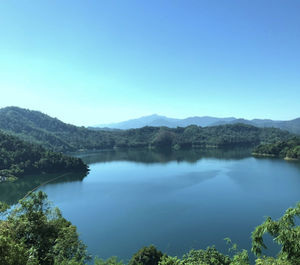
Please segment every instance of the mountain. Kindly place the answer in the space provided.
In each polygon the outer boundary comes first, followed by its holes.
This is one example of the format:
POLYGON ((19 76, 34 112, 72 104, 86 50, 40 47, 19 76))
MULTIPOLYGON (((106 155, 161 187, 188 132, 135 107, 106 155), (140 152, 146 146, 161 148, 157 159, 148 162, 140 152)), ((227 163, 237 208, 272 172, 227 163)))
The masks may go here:
MULTIPOLYGON (((291 133, 300 134, 300 118, 297 118, 297 119, 286 121, 276 121, 268 119, 255 119, 251 120, 241 119, 237 119, 230 122, 231 123, 242 123, 252 125, 258 127, 272 127, 277 128, 291 132, 291 133)), ((221 123, 219 122, 213 125, 219 125, 224 124, 226 123, 221 123)))
POLYGON ((148 116, 144 116, 140 118, 128 120, 123 122, 107 124, 100 124, 92 127, 95 128, 101 128, 124 129, 122 130, 140 128, 147 126, 159 127, 163 126, 171 128, 181 127, 185 127, 191 125, 195 125, 205 127, 203 126, 208 126, 213 125, 218 122, 223 122, 228 123, 234 120, 236 118, 218 118, 206 116, 202 117, 190 117, 185 119, 181 119, 169 118, 165 116, 162 116, 155 114, 148 116))
POLYGON ((110 148, 113 144, 111 134, 106 131, 96 131, 64 123, 56 118, 51 117, 38 111, 34 111, 17 107, 8 107, 0 109, 0 129, 3 131, 17 136, 23 140, 39 144, 48 149, 61 152, 67 152, 76 151, 82 149, 97 149, 110 148))
MULTIPOLYGON (((215 126, 209 126, 203 127, 192 125, 185 127, 185 123, 194 122, 201 122, 206 125, 216 121, 216 118, 208 117, 195 117, 183 120, 170 119, 162 116, 152 115, 145 120, 153 126, 146 126, 141 128, 125 130, 113 129, 106 130, 102 129, 94 130, 68 124, 40 112, 14 107, 0 108, 0 130, 30 142, 39 144, 48 149, 61 152, 68 152, 84 150, 110 149, 115 147, 122 148, 148 147, 152 148, 171 147, 176 148, 205 147, 246 146, 256 145, 263 143, 272 143, 278 140, 288 140, 292 135, 286 131, 273 128, 258 128, 254 126, 240 123, 215 126), (167 123, 172 125, 179 121, 182 127, 171 128, 165 127, 158 127, 167 123)), ((219 119, 219 121, 227 123, 237 121, 229 118, 227 119, 219 119)), ((139 121, 140 127, 143 122, 139 121)))
POLYGON ((279 128, 285 130, 287 130, 293 133, 300 134, 300 118, 298 118, 293 120, 287 121, 283 121, 279 122, 273 126, 276 128, 279 128))
POLYGON ((154 114, 155 115, 146 116, 139 118, 121 122, 120 123, 102 124, 93 127, 94 129, 99 128, 121 129, 125 130, 128 129, 141 128, 147 126, 151 126, 158 127, 165 126, 170 128, 183 127, 194 125, 201 126, 201 127, 222 125, 229 124, 235 124, 240 123, 247 124, 258 127, 272 127, 281 129, 286 130, 293 133, 300 134, 300 118, 288 121, 278 121, 267 119, 254 119, 250 120, 244 119, 238 119, 233 117, 223 118, 212 117, 208 116, 198 117, 198 116, 181 119, 170 118, 154 114))
POLYGON ((52 152, 43 148, 42 146, 25 142, 16 137, 0 132, 0 182, 8 179, 30 174, 46 173, 73 172, 75 171, 80 172, 87 172, 87 167, 80 158, 69 157, 59 153, 52 152))
POLYGON ((204 127, 208 126, 212 126, 216 124, 214 123, 221 122, 227 124, 233 121, 236 118, 231 117, 227 118, 218 118, 207 116, 200 117, 194 116, 196 117, 190 117, 180 120, 179 125, 177 126, 184 127, 191 125, 195 125, 204 127))
POLYGON ((155 114, 151 115, 142 117, 137 119, 133 119, 126 121, 118 123, 105 124, 94 126, 92 127, 105 128, 121 129, 123 130, 137 128, 141 128, 147 126, 152 126, 157 127, 164 126, 172 128, 177 126, 173 125, 180 121, 179 119, 175 119, 169 118, 155 114))

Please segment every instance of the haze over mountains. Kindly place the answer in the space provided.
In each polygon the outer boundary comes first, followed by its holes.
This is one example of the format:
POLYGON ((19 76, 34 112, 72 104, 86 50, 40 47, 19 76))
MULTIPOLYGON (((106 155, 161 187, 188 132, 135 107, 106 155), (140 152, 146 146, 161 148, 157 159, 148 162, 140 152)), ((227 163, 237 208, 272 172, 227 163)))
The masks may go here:
MULTIPOLYGON (((89 150, 99 150, 117 148, 133 148, 137 147, 154 148, 179 148, 203 147, 248 146, 253 146, 263 143, 273 143, 276 141, 286 140, 293 136, 289 132, 280 130, 276 128, 258 128, 254 126, 240 123, 201 127, 197 126, 192 126, 173 128, 150 126, 135 129, 125 130, 103 129, 97 130, 93 130, 68 124, 40 112, 16 107, 7 107, 0 110, 0 131, 16 136, 26 141, 42 145, 44 148, 60 152, 67 152, 89 150)), ((210 117, 206 117, 203 120, 208 126, 210 117)), ((228 120, 224 119, 218 122, 228 122, 228 120)), ((170 121, 168 126, 174 126, 170 121)), ((151 117, 147 120, 151 122, 151 117)), ((159 123, 149 123, 156 125, 159 123)), ((181 126, 186 125, 181 122, 181 126)), ((164 125, 164 123, 159 124, 164 125)))
POLYGON ((204 127, 208 126, 212 126, 228 124, 242 123, 251 125, 259 127, 272 127, 290 131, 290 132, 300 134, 300 118, 295 119, 287 121, 279 121, 267 119, 255 119, 251 120, 243 119, 239 119, 232 117, 225 118, 221 118, 206 116, 198 117, 198 116, 181 119, 170 118, 154 114, 152 115, 130 120, 117 123, 104 124, 100 124, 93 127, 100 128, 121 129, 123 130, 137 128, 141 128, 147 126, 152 126, 157 127, 164 126, 172 128, 181 127, 185 127, 191 125, 195 125, 204 127))

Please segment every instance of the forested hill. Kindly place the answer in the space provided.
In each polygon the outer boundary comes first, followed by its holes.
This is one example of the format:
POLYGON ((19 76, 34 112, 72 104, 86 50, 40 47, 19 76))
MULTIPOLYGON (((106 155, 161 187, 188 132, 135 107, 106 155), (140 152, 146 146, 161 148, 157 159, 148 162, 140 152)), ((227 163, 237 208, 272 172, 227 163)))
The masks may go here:
POLYGON ((0 181, 6 180, 10 178, 19 177, 29 174, 48 173, 71 172, 87 172, 87 166, 83 163, 81 159, 66 156, 60 153, 56 153, 45 149, 38 145, 24 142, 16 137, 0 132, 0 181))
POLYGON ((17 136, 24 140, 40 144, 46 148, 61 152, 74 151, 82 149, 100 149, 109 147, 114 144, 111 143, 112 138, 109 132, 98 132, 87 129, 83 127, 79 127, 65 123, 55 118, 53 118, 38 111, 34 111, 15 107, 7 107, 0 110, 0 129, 17 136))
POLYGON ((265 156, 282 157, 288 159, 295 159, 300 160, 300 137, 295 137, 285 141, 279 141, 275 143, 271 144, 263 144, 254 149, 253 153, 254 155, 265 156))
POLYGON ((8 133, 18 136, 25 140, 40 144, 49 149, 65 152, 72 151, 98 149, 104 149, 116 147, 170 147, 177 148, 200 147, 225 147, 223 146, 257 145, 261 143, 272 143, 289 139, 292 135, 288 132, 273 128, 258 128, 250 125, 240 124, 234 124, 206 127, 201 127, 193 125, 186 127, 169 128, 165 127, 145 127, 138 129, 111 131, 97 131, 68 124, 37 111, 33 111, 14 107, 8 107, 0 110, 0 128, 8 133))

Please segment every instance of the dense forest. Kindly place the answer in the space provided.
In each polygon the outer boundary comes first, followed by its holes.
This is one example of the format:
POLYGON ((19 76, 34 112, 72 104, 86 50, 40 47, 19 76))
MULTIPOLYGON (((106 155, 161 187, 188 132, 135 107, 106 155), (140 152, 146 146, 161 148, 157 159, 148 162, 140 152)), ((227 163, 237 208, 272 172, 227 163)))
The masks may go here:
POLYGON ((19 137, 27 141, 39 144, 48 149, 52 149, 54 151, 63 152, 74 151, 84 149, 101 149, 113 146, 113 139, 109 132, 98 132, 86 129, 86 128, 67 124, 60 121, 58 119, 49 117, 49 116, 37 111, 32 111, 16 107, 9 107, 0 109, 0 129, 6 132, 19 137))
POLYGON ((201 127, 194 125, 189 126, 184 128, 180 127, 174 129, 163 127, 159 128, 155 127, 146 127, 139 129, 133 129, 120 132, 122 136, 123 142, 118 141, 115 146, 122 147, 148 146, 160 148, 163 147, 172 147, 175 149, 181 149, 195 147, 212 147, 216 148, 221 147, 254 146, 263 143, 272 143, 279 140, 288 139, 291 135, 287 132, 272 128, 258 128, 250 125, 240 124, 236 124, 232 125, 226 125, 206 127, 201 127))
POLYGON ((144 127, 139 129, 121 130, 92 130, 67 124, 36 111, 32 111, 15 107, 9 107, 0 110, 0 128, 7 133, 0 133, 0 181, 28 174, 61 172, 66 171, 86 171, 87 168, 80 159, 69 157, 56 152, 63 152, 120 148, 136 148, 167 149, 206 148, 253 146, 260 145, 254 150, 255 154, 269 155, 299 159, 299 137, 295 137, 286 131, 273 128, 258 128, 250 125, 240 124, 234 124, 206 127, 201 127, 194 125, 186 127, 169 128, 165 127, 144 127))
POLYGON ((186 127, 169 128, 165 127, 144 127, 139 129, 121 130, 93 130, 64 123, 55 118, 52 118, 38 111, 32 111, 15 107, 0 108, 0 128, 8 133, 18 136, 24 140, 40 144, 45 148, 61 152, 69 152, 81 150, 91 150, 108 149, 116 147, 123 148, 149 147, 152 148, 170 148, 179 149, 195 147, 223 147, 246 146, 255 146, 264 143, 271 143, 288 140, 292 135, 286 131, 273 128, 258 128, 251 125, 239 124, 224 125, 207 127, 201 127, 194 125, 186 127))
POLYGON ((45 149, 39 145, 25 142, 13 136, 0 132, 0 181, 11 179, 29 174, 46 173, 51 173, 75 171, 87 172, 87 166, 83 163, 81 159, 67 156, 60 153, 53 152, 45 149))
MULTIPOLYGON (((37 193, 33 193, 28 197, 20 200, 18 204, 11 208, 4 203, 0 203, 0 234, 0 265, 83 265, 91 259, 87 252, 87 248, 79 238, 76 227, 63 217, 59 209, 51 207, 47 199, 47 195, 41 191, 37 193)), ((252 234, 252 251, 257 257, 255 265, 300 265, 300 227, 295 224, 295 218, 300 217, 300 203, 294 208, 288 209, 284 215, 277 220, 273 220, 269 217, 260 225, 256 227, 252 234), (267 247, 264 241, 264 234, 269 234, 281 248, 276 258, 262 255, 262 250, 267 247)), ((225 254, 221 253, 214 247, 209 247, 204 250, 192 250, 181 258, 173 257, 163 253, 154 246, 144 247, 134 254, 127 265, 249 265, 249 253, 245 250, 241 250, 227 238, 226 240, 230 247, 230 254, 225 254)), ((94 265, 121 265, 126 264, 122 261, 118 261, 117 257, 113 257, 106 260, 95 258, 94 265)))
POLYGON ((265 156, 280 157, 288 159, 300 159, 300 137, 294 137, 290 139, 285 141, 280 141, 270 144, 262 144, 257 147, 253 150, 253 154, 256 155, 261 156, 265 156))

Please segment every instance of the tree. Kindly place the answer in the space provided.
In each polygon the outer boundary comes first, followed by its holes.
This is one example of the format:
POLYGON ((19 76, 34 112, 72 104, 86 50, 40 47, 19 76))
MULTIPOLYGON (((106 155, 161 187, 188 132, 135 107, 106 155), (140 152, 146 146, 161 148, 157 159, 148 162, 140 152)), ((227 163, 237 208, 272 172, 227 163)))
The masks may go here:
POLYGON ((231 261, 230 257, 221 253, 217 251, 215 247, 209 247, 205 250, 191 250, 190 252, 183 256, 181 264, 184 265, 194 265, 198 264, 209 265, 228 265, 232 262, 231 261))
POLYGON ((163 128, 161 128, 161 129, 157 134, 153 142, 153 144, 155 147, 168 148, 172 147, 174 137, 173 133, 170 132, 163 128))
POLYGON ((32 193, 29 198, 21 200, 15 207, 6 211, 3 219, 0 223, 0 259, 5 262, 0 264, 7 265, 13 264, 16 265, 44 265, 69 264, 83 265, 85 261, 90 258, 87 254, 86 247, 79 239, 76 229, 70 222, 63 218, 60 211, 56 208, 52 208, 47 199, 47 195, 41 191, 37 193, 32 193))
POLYGON ((124 265, 123 261, 118 261, 118 258, 114 256, 115 257, 111 257, 105 260, 104 259, 96 258, 94 262, 94 265, 124 265))
POLYGON ((144 247, 134 254, 129 263, 129 265, 158 265, 159 262, 163 254, 161 251, 157 250, 155 246, 151 245, 147 247, 144 247))
POLYGON ((181 263, 180 259, 176 258, 178 257, 173 257, 165 255, 163 255, 163 256, 159 262, 159 265, 180 265, 181 263))
POLYGON ((281 250, 278 256, 279 256, 280 260, 285 261, 291 262, 293 264, 300 264, 300 226, 295 226, 295 218, 300 216, 300 204, 299 202, 295 208, 289 208, 285 213, 279 220, 275 221, 268 217, 264 223, 258 226, 252 234, 252 250, 256 255, 261 256, 262 254, 262 248, 266 248, 268 247, 264 244, 263 237, 264 234, 269 233, 273 237, 275 242, 281 245, 281 250))

